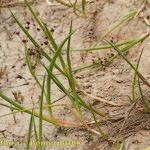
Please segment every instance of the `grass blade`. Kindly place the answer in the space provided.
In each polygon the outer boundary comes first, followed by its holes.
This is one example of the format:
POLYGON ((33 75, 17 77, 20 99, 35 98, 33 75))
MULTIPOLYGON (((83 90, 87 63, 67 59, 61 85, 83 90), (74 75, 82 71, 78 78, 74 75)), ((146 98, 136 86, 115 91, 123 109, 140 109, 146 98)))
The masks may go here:
POLYGON ((92 107, 90 103, 89 106, 89 107, 93 116, 95 123, 96 126, 99 132, 103 137, 104 138, 105 137, 106 139, 106 136, 103 132, 100 127, 100 123, 98 122, 92 107))
POLYGON ((146 99, 143 94, 140 82, 139 77, 138 80, 138 84, 141 97, 141 100, 144 107, 145 107, 148 112, 150 112, 150 104, 146 99))
POLYGON ((117 21, 109 28, 107 32, 104 33, 100 39, 101 40, 102 40, 114 30, 118 27, 124 23, 128 22, 134 18, 134 17, 137 13, 137 11, 132 11, 130 12, 126 15, 121 18, 117 21))
MULTIPOLYGON (((12 16, 16 22, 23 32, 29 39, 37 49, 41 55, 45 57, 49 62, 51 62, 51 58, 49 56, 43 49, 34 39, 30 34, 22 25, 14 15, 10 9, 10 11, 12 16)), ((65 73, 61 70, 61 68, 55 64, 55 67, 58 69, 56 70, 60 70, 58 71, 63 74, 65 77, 65 73)))
POLYGON ((37 131, 36 123, 35 122, 35 117, 34 119, 34 134, 36 141, 39 141, 37 131))
POLYGON ((6 104, 0 103, 0 105, 8 108, 14 110, 18 109, 17 108, 6 104))
MULTIPOLYGON (((71 49, 71 51, 76 52, 77 51, 81 51, 81 52, 85 51, 89 52, 87 51, 96 51, 108 49, 112 48, 110 44, 104 44, 106 45, 102 45, 95 47, 86 48, 76 49, 71 49)), ((137 40, 138 39, 133 39, 124 41, 120 42, 118 42, 117 41, 116 46, 120 47, 131 43, 137 40)))
POLYGON ((29 150, 30 149, 30 145, 32 133, 33 123, 34 118, 33 120, 34 117, 33 112, 33 111, 32 109, 32 114, 30 120, 28 134, 27 141, 26 145, 25 150, 29 150))
POLYGON ((131 99, 134 104, 136 102, 135 95, 135 87, 137 75, 136 73, 138 69, 140 63, 141 57, 143 53, 143 49, 144 50, 143 48, 138 59, 138 60, 135 70, 136 68, 134 75, 131 87, 131 96, 132 98, 131 99))
MULTIPOLYGON (((48 40, 51 44, 54 50, 56 51, 58 47, 56 43, 54 38, 53 37, 51 33, 48 29, 44 23, 42 23, 42 21, 38 18, 40 17, 37 17, 36 13, 35 13, 30 5, 27 0, 25 0, 25 3, 30 11, 33 17, 43 31, 46 37, 47 35, 48 39, 48 40)), ((60 61, 64 70, 65 67, 65 64, 63 59, 61 55, 60 56, 60 61)), ((52 51, 54 52, 53 49, 52 51)))
POLYGON ((136 73, 138 76, 143 82, 144 83, 149 87, 150 87, 150 83, 146 80, 140 72, 136 71, 136 69, 130 61, 124 56, 120 50, 114 43, 107 41, 107 43, 109 43, 114 49, 115 50, 116 50, 119 55, 125 60, 136 73))
MULTIPOLYGON (((63 85, 55 75, 49 71, 50 70, 43 65, 45 64, 42 64, 43 66, 46 70, 49 75, 49 77, 50 75, 55 84, 59 87, 62 92, 64 92, 64 94, 68 96, 72 103, 74 102, 74 98, 71 94, 63 85)), ((84 102, 79 101, 81 104, 83 106, 87 109, 89 110, 89 106, 84 102)), ((96 110, 93 111, 98 114, 99 114, 99 115, 104 117, 106 115, 104 114, 103 113, 96 110)))
POLYGON ((30 56, 28 52, 28 50, 26 46, 25 47, 25 57, 27 64, 29 70, 31 74, 35 80, 37 84, 37 86, 38 84, 41 89, 42 87, 42 86, 35 74, 35 72, 33 70, 30 56))
POLYGON ((86 9, 85 11, 86 7, 86 0, 82 0, 82 11, 84 15, 86 11, 86 9))
MULTIPOLYGON (((75 100, 73 104, 74 104, 75 107, 80 115, 81 117, 81 113, 79 100, 81 100, 81 99, 77 93, 75 88, 76 86, 75 80, 72 73, 72 69, 70 57, 70 51, 71 39, 71 35, 68 40, 67 49, 67 57, 68 71, 68 81, 71 89, 74 95, 75 100)), ((72 31, 72 21, 71 21, 69 35, 72 31)))
MULTIPOLYGON (((136 45, 136 44, 141 43, 150 35, 146 33, 147 34, 142 35, 141 37, 137 39, 132 41, 132 40, 128 42, 120 47, 120 46, 119 44, 115 44, 115 46, 119 48, 122 53, 124 53, 128 51, 129 51, 129 49, 136 45)), ((99 63, 95 62, 97 63, 92 64, 94 63, 91 63, 84 65, 78 67, 78 68, 72 70, 75 72, 88 68, 93 67, 99 65, 97 66, 101 66, 102 65, 98 62, 99 63)), ((104 65, 105 67, 109 66, 119 55, 120 54, 117 54, 112 57, 107 59, 106 65, 105 63, 104 65)), ((109 48, 113 48, 110 44, 106 43, 109 44, 103 49, 107 48, 105 49, 109 48)), ((103 47, 98 47, 101 48, 103 47)), ((96 51, 96 48, 95 49, 96 51)))
POLYGON ((39 108, 40 106, 39 113, 39 135, 40 149, 42 150, 42 145, 41 144, 43 140, 43 118, 42 120, 43 116, 43 101, 44 91, 45 79, 45 75, 44 77, 42 89, 40 100, 40 102, 39 106, 40 104, 39 108))
MULTIPOLYGON (((18 103, 17 103, 9 98, 3 94, 2 93, 0 90, 0 97, 6 101, 7 102, 18 108, 19 109, 16 109, 21 111, 21 109, 24 113, 25 112, 29 114, 33 114, 31 113, 33 112, 25 108, 18 103)), ((47 118, 46 114, 44 117, 43 115, 43 120, 44 120, 53 124, 57 126, 58 126, 58 120, 52 117, 48 116, 47 118)), ((38 117, 39 119, 39 114, 36 112, 34 112, 34 116, 38 117)))
MULTIPOLYGON (((51 61, 51 63, 48 69, 50 73, 52 73, 54 66, 55 62, 60 55, 61 55, 61 51, 64 45, 68 39, 75 31, 71 33, 63 40, 63 41, 55 53, 51 61)), ((47 78, 47 100, 48 98, 47 103, 49 105, 51 105, 51 76, 48 75, 47 78)), ((53 113, 51 111, 50 109, 50 113, 53 113)))
POLYGON ((73 6, 71 5, 70 5, 62 0, 56 0, 57 2, 61 4, 70 8, 71 7, 73 6))
POLYGON ((57 45, 53 37, 52 36, 51 32, 47 29, 46 25, 44 25, 40 19, 38 18, 40 17, 37 17, 36 13, 35 13, 30 5, 27 0, 25 0, 25 3, 32 15, 35 20, 40 27, 42 29, 46 36, 48 36, 48 40, 50 41, 52 45, 55 50, 57 49, 57 45))
MULTIPOLYGON (((44 24, 46 32, 47 33, 45 33, 48 38, 49 42, 51 43, 54 50, 57 51, 58 47, 51 33, 45 25, 44 24)), ((66 66, 64 61, 62 55, 59 55, 59 57, 62 67, 65 73, 65 66, 66 66)), ((54 54, 54 51, 53 52, 54 54)))

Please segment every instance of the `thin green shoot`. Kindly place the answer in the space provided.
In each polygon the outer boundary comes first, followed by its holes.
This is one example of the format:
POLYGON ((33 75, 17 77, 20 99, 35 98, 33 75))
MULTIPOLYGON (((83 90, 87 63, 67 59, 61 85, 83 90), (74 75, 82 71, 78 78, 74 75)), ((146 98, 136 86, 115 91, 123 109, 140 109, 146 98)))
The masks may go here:
MULTIPOLYGON (((39 53, 43 56, 50 62, 51 62, 51 58, 50 57, 44 50, 34 39, 31 35, 22 25, 19 21, 14 15, 10 9, 10 11, 12 16, 16 22, 23 32, 29 39, 33 44, 35 47, 35 49, 36 47, 38 52, 39 50, 39 53)), ((55 64, 56 69, 62 74, 65 76, 66 74, 62 71, 64 70, 60 70, 62 69, 57 65, 55 64)))
POLYGON ((86 12, 86 0, 82 0, 82 12, 85 16, 86 12))
POLYGON ((149 87, 150 87, 150 84, 138 70, 137 72, 136 69, 132 63, 125 57, 117 46, 113 43, 106 40, 106 42, 110 44, 112 46, 113 46, 114 49, 117 53, 118 51, 118 53, 130 66, 134 71, 136 71, 136 73, 138 76, 143 82, 144 83, 149 87))
POLYGON ((143 49, 144 50, 143 48, 138 59, 138 61, 135 69, 137 70, 134 72, 134 76, 132 81, 131 90, 131 99, 132 103, 135 103, 136 102, 135 93, 135 87, 137 75, 136 73, 138 69, 140 63, 141 57, 143 53, 143 49))
MULTIPOLYGON (((72 69, 70 57, 70 51, 71 39, 71 35, 68 40, 67 49, 67 57, 68 71, 68 80, 69 84, 74 96, 75 100, 76 101, 72 101, 75 103, 73 103, 75 106, 81 117, 81 115, 80 105, 78 99, 80 99, 78 93, 77 93, 75 88, 76 88, 75 80, 72 73, 72 69)), ((72 31, 72 21, 71 21, 69 35, 72 31)))
MULTIPOLYGON (((45 68, 47 67, 43 64, 42 63, 43 66, 46 70, 49 75, 50 77, 51 75, 51 77, 54 82, 60 89, 64 94, 66 94, 73 104, 74 101, 74 98, 72 94, 71 96, 71 94, 63 85, 55 75, 48 70, 48 68, 45 68)), ((81 105, 88 109, 89 109, 89 108, 85 102, 83 102, 85 103, 81 102, 81 98, 80 101, 79 101, 81 105)), ((96 113, 104 117, 105 115, 103 113, 96 110, 94 110, 95 112, 96 113)))
POLYGON ((32 109, 32 114, 30 118, 29 128, 28 133, 27 141, 26 145, 25 150, 29 150, 30 149, 30 145, 32 134, 33 123, 34 119, 33 120, 34 116, 33 113, 34 111, 32 109))
MULTIPOLYGON (((53 49, 56 51, 58 46, 57 46, 56 42, 51 33, 47 28, 45 24, 43 23, 42 22, 39 17, 38 18, 36 14, 30 5, 27 0, 25 0, 25 3, 28 8, 30 11, 34 19, 40 27, 44 33, 46 37, 47 35, 48 39, 48 40, 51 44, 53 48, 52 50, 51 48, 52 52, 54 52, 53 49)), ((60 55, 60 60, 63 68, 64 68, 65 64, 61 56, 60 55)))
MULTIPOLYGON (((36 141, 39 141, 38 137, 37 128, 35 120, 35 118, 33 118, 34 120, 34 136, 36 141)), ((38 146, 37 145, 37 150, 38 150, 38 146)))
POLYGON ((138 82, 139 90, 141 97, 141 101, 143 105, 149 113, 150 111, 150 103, 149 103, 147 99, 146 101, 146 98, 143 94, 143 92, 141 86, 140 79, 138 77, 138 82))
MULTIPOLYGON (((123 54, 124 53, 128 51, 129 51, 129 49, 136 45, 136 44, 141 43, 149 36, 149 34, 145 34, 143 35, 139 38, 130 42, 126 44, 121 46, 120 48, 119 45, 115 44, 120 50, 123 54)), ((99 66, 103 67, 102 64, 99 63, 99 60, 98 62, 85 64, 74 69, 73 68, 73 72, 81 71, 81 70, 96 66, 101 67, 99 66)), ((116 54, 112 57, 108 58, 106 63, 103 65, 106 67, 110 65, 110 64, 120 55, 116 54)), ((114 48, 109 44, 107 44, 108 48, 114 48)))
MULTIPOLYGON (((55 62, 59 56, 60 54, 61 56, 60 52, 61 53, 62 48, 68 39, 75 31, 71 33, 66 37, 58 48, 58 49, 55 53, 51 61, 51 63, 48 69, 50 73, 51 71, 52 73, 54 66, 55 62)), ((47 104, 50 105, 51 103, 51 76, 48 75, 47 78, 47 99, 48 97, 47 104)), ((50 109, 50 114, 52 114, 52 112, 50 109)))
POLYGON ((32 67, 31 59, 29 54, 28 51, 27 47, 25 45, 25 57, 27 64, 29 70, 31 75, 32 75, 35 80, 37 84, 37 86, 38 84, 41 89, 42 87, 42 86, 40 82, 35 74, 35 72, 32 67))
POLYGON ((43 105, 44 91, 45 80, 45 76, 44 76, 42 88, 40 99, 40 101, 39 106, 40 104, 39 109, 40 107, 39 112, 39 135, 40 149, 42 150, 42 144, 41 144, 43 140, 43 105))
POLYGON ((102 40, 107 36, 113 31, 116 29, 118 29, 119 26, 130 21, 130 20, 134 19, 134 18, 137 13, 137 11, 132 11, 130 12, 126 15, 122 17, 114 23, 113 24, 108 30, 108 31, 105 32, 100 38, 100 40, 102 40))
MULTIPOLYGON (((112 48, 110 44, 104 44, 106 45, 102 45, 95 47, 86 48, 76 49, 72 49, 69 51, 77 52, 75 51, 79 52, 77 51, 81 52, 85 52, 84 51, 88 52, 89 51, 94 51, 92 52, 96 51, 108 49, 112 48)), ((139 39, 130 39, 132 40, 127 40, 119 42, 116 43, 116 46, 120 47, 131 43, 138 40, 139 39)), ((64 51, 66 51, 65 49, 64 51)))
POLYGON ((17 108, 10 105, 5 104, 1 103, 0 104, 0 105, 13 110, 16 110, 17 108))
POLYGON ((100 127, 100 122, 98 122, 95 114, 91 105, 90 103, 89 106, 90 109, 95 122, 96 128, 97 126, 98 132, 103 136, 101 137, 106 138, 106 136, 103 132, 100 127))

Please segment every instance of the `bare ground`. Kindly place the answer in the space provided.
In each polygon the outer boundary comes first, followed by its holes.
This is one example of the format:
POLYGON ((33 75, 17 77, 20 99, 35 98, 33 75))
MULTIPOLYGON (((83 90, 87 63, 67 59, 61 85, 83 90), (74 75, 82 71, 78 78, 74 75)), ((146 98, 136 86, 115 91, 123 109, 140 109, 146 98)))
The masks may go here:
MULTIPOLYGON (((150 145, 150 123, 149 116, 139 103, 135 110, 133 110, 123 126, 124 120, 129 109, 129 105, 127 106, 114 107, 104 104, 89 97, 83 95, 84 99, 90 102, 97 109, 115 118, 110 120, 105 121, 105 119, 100 118, 102 121, 102 128, 108 135, 111 141, 107 141, 82 129, 59 129, 54 127, 50 124, 44 122, 44 136, 46 140, 67 140, 69 139, 82 141, 81 145, 76 147, 49 147, 46 149, 55 149, 74 150, 72 149, 86 150, 90 149, 97 150, 115 150, 114 143, 118 136, 124 143, 126 150, 143 150, 150 145)), ((97 0, 88 4, 87 14, 87 18, 80 18, 73 14, 72 11, 62 6, 49 6, 43 1, 34 2, 33 7, 38 11, 39 15, 53 33, 54 36, 59 43, 62 40, 68 32, 71 17, 73 20, 73 27, 78 29, 73 37, 72 44, 73 49, 88 47, 98 40, 105 30, 115 21, 120 17, 125 15, 130 11, 141 7, 142 0, 97 0)), ((6 72, 0 79, 0 89, 8 95, 13 97, 12 91, 20 94, 19 97, 19 102, 28 107, 31 107, 33 103, 38 104, 39 91, 27 68, 24 57, 24 48, 21 42, 25 37, 19 30, 15 22, 10 16, 10 14, 7 8, 2 8, 0 16, 0 67, 5 68, 6 65, 6 72), (15 34, 19 31, 19 36, 15 34)), ((92 67, 75 73, 75 77, 82 87, 86 92, 112 102, 119 103, 125 103, 129 104, 130 88, 133 72, 126 62, 118 57, 110 66, 105 68, 98 67, 92 67)), ((3 117, 0 118, 0 139, 19 141, 26 139, 29 121, 29 116, 26 114, 17 114, 15 121, 12 115, 3 117)), ((147 29, 143 22, 143 20, 139 17, 123 27, 110 34, 106 39, 117 41, 140 36, 145 33, 146 33, 147 29)), ((34 23, 29 13, 22 3, 15 5, 9 6, 22 23, 27 26, 26 22, 30 21, 30 31, 39 42, 44 46, 45 38, 34 23)), ((135 46, 129 52, 128 57, 135 63, 140 50, 144 47, 144 51, 140 66, 140 71, 146 78, 149 82, 150 76, 149 68, 150 66, 150 56, 149 49, 150 47, 149 38, 140 46, 135 46)), ((103 59, 115 51, 111 50, 109 51, 102 51, 85 53, 73 52, 72 55, 73 67, 75 68, 85 63, 91 63, 93 59, 96 60, 100 58, 103 59)), ((55 110, 56 115, 62 119, 74 121, 69 111, 63 108, 59 108, 55 110)), ((54 86, 53 87, 54 94, 53 99, 55 100, 64 95, 54 86)), ((0 115, 1 115, 11 112, 4 107, 0 106, 0 115)), ((40 79, 43 75, 43 73, 37 63, 36 70, 40 79)), ((143 15, 148 16, 150 12, 149 9, 150 4, 147 4, 147 5, 143 15)), ((0 149, 17 149, 13 145, 9 147, 5 146, 1 146, 0 149)), ((91 116, 86 110, 84 113, 87 120, 91 120, 91 116)), ((143 85, 142 87, 145 92, 147 97, 149 97, 148 88, 143 85)), ((66 103, 68 99, 65 98, 57 103, 66 103)), ((22 145, 18 149, 23 150, 22 145)), ((138 92, 136 97, 139 97, 138 92)))

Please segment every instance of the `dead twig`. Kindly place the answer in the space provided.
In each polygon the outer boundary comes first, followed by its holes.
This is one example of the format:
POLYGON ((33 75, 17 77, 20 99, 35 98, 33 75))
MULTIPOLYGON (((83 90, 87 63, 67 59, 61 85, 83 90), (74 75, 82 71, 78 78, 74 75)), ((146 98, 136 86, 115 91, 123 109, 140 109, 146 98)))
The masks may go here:
POLYGON ((80 93, 81 92, 85 95, 93 99, 100 101, 100 102, 108 104, 108 105, 117 106, 117 107, 121 106, 130 105, 126 103, 127 104, 119 104, 105 100, 105 99, 95 96, 94 96, 91 94, 89 94, 83 90, 80 89, 80 93))

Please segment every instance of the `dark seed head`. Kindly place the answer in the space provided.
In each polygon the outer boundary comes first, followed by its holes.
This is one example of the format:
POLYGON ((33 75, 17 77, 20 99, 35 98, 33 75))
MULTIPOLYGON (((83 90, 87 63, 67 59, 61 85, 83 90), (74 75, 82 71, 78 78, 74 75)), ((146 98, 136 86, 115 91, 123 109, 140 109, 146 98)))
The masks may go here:
POLYGON ((29 53, 30 57, 32 55, 36 55, 36 51, 32 48, 28 48, 29 53))
POLYGON ((93 64, 96 62, 94 61, 96 60, 92 59, 93 64))
POLYGON ((113 52, 112 54, 111 52, 111 56, 114 56, 113 52))
POLYGON ((32 65, 32 69, 35 69, 37 67, 33 66, 32 65))
POLYGON ((106 63, 108 61, 106 57, 104 60, 106 63))
POLYGON ((25 63, 21 66, 25 67, 26 65, 26 63, 25 63))
POLYGON ((30 25, 30 22, 28 21, 25 23, 28 25, 30 25))
POLYGON ((16 78, 21 79, 23 78, 21 75, 17 75, 16 78))
POLYGON ((31 28, 28 26, 24 27, 28 30, 31 28))
POLYGON ((27 43, 29 41, 24 39, 22 41, 23 43, 27 43))
POLYGON ((50 31, 53 33, 54 31, 54 29, 52 27, 50 31))
POLYGON ((32 51, 29 52, 30 57, 32 55, 36 55, 36 52, 32 51))
POLYGON ((19 33, 21 32, 16 32, 17 35, 21 34, 19 33))
POLYGON ((44 44, 47 45, 48 45, 48 41, 45 41, 44 44))
POLYGON ((40 31, 40 28, 37 28, 37 31, 40 31))

